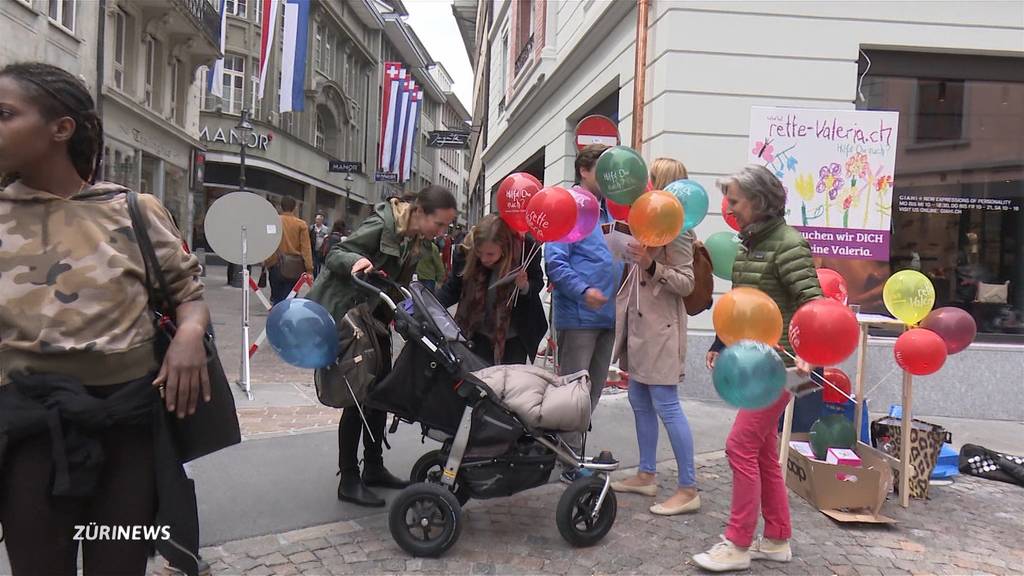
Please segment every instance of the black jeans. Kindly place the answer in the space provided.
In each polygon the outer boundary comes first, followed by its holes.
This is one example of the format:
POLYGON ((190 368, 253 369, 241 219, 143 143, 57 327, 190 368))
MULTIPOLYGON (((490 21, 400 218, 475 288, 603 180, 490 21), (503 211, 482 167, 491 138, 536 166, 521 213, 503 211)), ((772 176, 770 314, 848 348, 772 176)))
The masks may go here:
MULTIPOLYGON (((362 436, 364 469, 383 467, 383 439, 385 432, 387 412, 370 409, 363 403, 362 405, 370 434, 367 433, 361 416, 357 407, 344 408, 338 430, 339 454, 339 469, 342 474, 359 472, 358 447, 362 436)), ((390 335, 380 337, 380 344, 386 358, 385 369, 379 378, 385 378, 391 369, 391 340, 390 335)))
POLYGON ((287 279, 281 274, 279 266, 275 265, 268 270, 268 279, 271 289, 271 300, 272 304, 276 304, 286 299, 295 285, 297 279, 287 279))
MULTIPOLYGON (((152 424, 118 425, 99 433, 105 458, 96 491, 91 497, 78 499, 51 496, 51 477, 53 466, 49 433, 43 433, 11 445, 0 478, 0 516, 11 566, 14 576, 43 574, 58 576, 75 576, 79 543, 76 526, 85 526, 90 531, 81 535, 88 538, 101 527, 153 526, 156 507, 152 424)), ((82 541, 84 575, 145 575, 152 542, 120 539, 104 539, 82 541)), ((93 387, 90 392, 103 398, 117 390, 116 386, 93 387)))

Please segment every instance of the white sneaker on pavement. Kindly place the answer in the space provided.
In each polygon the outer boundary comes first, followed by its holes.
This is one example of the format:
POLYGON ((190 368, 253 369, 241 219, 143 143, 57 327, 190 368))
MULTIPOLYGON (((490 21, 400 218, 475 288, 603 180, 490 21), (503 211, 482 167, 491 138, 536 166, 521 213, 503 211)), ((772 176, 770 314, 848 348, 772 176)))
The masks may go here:
POLYGON ((762 537, 759 537, 748 550, 752 559, 757 560, 766 560, 776 562, 790 562, 793 556, 789 541, 777 541, 762 537))
POLYGON ((748 549, 740 548, 723 537, 721 541, 706 552, 693 556, 694 562, 703 569, 713 572, 722 572, 744 570, 749 569, 751 562, 751 555, 748 549))

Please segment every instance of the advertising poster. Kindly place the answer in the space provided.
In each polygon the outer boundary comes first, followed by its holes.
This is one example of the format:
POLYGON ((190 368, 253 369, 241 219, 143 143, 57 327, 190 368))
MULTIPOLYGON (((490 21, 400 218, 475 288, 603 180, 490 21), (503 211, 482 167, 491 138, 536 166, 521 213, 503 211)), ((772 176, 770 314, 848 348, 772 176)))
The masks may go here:
POLYGON ((758 107, 751 107, 749 161, 766 166, 781 180, 787 192, 787 222, 801 231, 810 243, 814 255, 819 258, 888 261, 890 257, 893 179, 896 159, 898 112, 758 107))

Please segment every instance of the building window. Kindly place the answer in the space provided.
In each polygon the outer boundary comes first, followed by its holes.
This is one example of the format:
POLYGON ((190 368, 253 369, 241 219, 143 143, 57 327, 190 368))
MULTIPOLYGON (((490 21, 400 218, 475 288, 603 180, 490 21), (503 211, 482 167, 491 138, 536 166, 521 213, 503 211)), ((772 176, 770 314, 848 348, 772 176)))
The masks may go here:
POLYGON ((170 71, 170 88, 169 92, 170 108, 169 113, 173 122, 178 123, 179 117, 179 109, 178 105, 179 99, 180 82, 179 78, 180 68, 180 62, 177 58, 173 58, 171 62, 170 71))
POLYGON ((314 147, 319 150, 324 150, 325 146, 325 131, 324 120, 320 113, 317 113, 315 121, 314 142, 314 147))
POLYGON ((255 120, 258 120, 260 116, 260 108, 258 105, 258 97, 259 77, 254 75, 251 79, 250 108, 249 106, 250 113, 250 117, 255 120))
POLYGON ((49 0, 48 15, 50 20, 67 31, 73 34, 75 30, 76 12, 78 0, 49 0))
POLYGON ((1020 126, 1024 125, 1024 75, 1018 59, 962 55, 868 51, 872 64, 865 82, 865 100, 857 103, 859 109, 900 111, 900 121, 896 171, 892 183, 892 233, 889 262, 851 261, 824 262, 844 274, 849 286, 851 302, 860 304, 865 311, 882 311, 881 288, 888 274, 904 269, 916 269, 931 279, 936 292, 935 307, 954 306, 971 313, 981 334, 996 339, 1024 340, 1024 149, 1020 145, 1020 126), (941 69, 945 79, 937 80, 930 75, 941 69))
POLYGON ((258 25, 262 24, 263 2, 265 0, 254 0, 253 5, 254 19, 256 24, 258 25))
POLYGON ((114 86, 119 90, 123 90, 125 81, 125 72, 127 29, 127 16, 124 11, 117 9, 114 16, 114 44, 113 67, 113 74, 114 86))
POLYGON ((320 22, 316 22, 314 32, 314 66, 316 70, 322 70, 323 54, 323 29, 320 22))
POLYGON ((325 30, 324 39, 323 72, 333 79, 336 74, 334 67, 335 57, 335 41, 334 34, 325 30))
POLYGON ((502 38, 501 45, 501 50, 499 83, 499 93, 504 95, 508 85, 508 78, 507 74, 509 61, 509 41, 508 32, 506 31, 502 38))
POLYGON ((144 60, 145 71, 144 102, 147 107, 152 108, 153 104, 154 83, 156 75, 157 42, 152 36, 148 36, 145 41, 145 62, 144 60))
POLYGON ((247 0, 225 0, 225 10, 227 14, 241 18, 246 18, 247 12, 247 0))
POLYGON ((227 54, 224 59, 223 100, 223 111, 229 114, 239 114, 244 105, 245 67, 245 57, 237 55, 227 54))
POLYGON ((965 84, 963 80, 946 80, 918 79, 914 138, 917 143, 934 143, 958 141, 962 139, 963 133, 965 84))
POLYGON ((214 111, 216 108, 216 98, 210 91, 211 86, 210 79, 210 67, 203 65, 197 71, 197 79, 200 83, 201 87, 201 98, 200 105, 202 110, 207 111, 214 111))

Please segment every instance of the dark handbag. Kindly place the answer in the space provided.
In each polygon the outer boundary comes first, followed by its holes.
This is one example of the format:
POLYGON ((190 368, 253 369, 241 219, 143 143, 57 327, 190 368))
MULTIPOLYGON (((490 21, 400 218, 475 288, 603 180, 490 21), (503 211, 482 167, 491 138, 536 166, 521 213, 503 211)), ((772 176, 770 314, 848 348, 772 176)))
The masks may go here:
POLYGON ((306 272, 305 261, 301 255, 286 253, 279 253, 278 264, 279 272, 283 278, 290 280, 297 280, 302 274, 306 272))
MULTIPOLYGON (((219 358, 212 333, 208 326, 204 340, 211 393, 211 399, 208 403, 200 399, 194 414, 181 419, 167 418, 181 461, 187 462, 241 442, 241 436, 234 399, 229 382, 219 358)), ((173 315, 177 305, 174 301, 151 242, 136 192, 128 192, 128 206, 136 239, 145 262, 147 285, 151 289, 150 302, 157 334, 156 341, 158 356, 162 361, 175 333, 173 315), (159 293, 153 295, 151 277, 156 279, 159 293)))
POLYGON ((347 408, 363 403, 369 388, 383 373, 387 362, 390 358, 390 349, 382 348, 382 341, 388 341, 390 335, 388 327, 374 317, 367 304, 362 303, 349 310, 338 327, 339 341, 339 355, 336 362, 314 372, 314 380, 318 400, 326 406, 337 408, 347 408))

